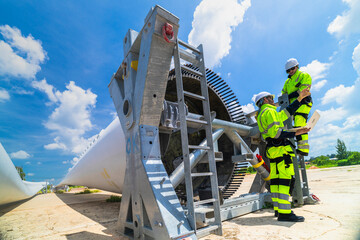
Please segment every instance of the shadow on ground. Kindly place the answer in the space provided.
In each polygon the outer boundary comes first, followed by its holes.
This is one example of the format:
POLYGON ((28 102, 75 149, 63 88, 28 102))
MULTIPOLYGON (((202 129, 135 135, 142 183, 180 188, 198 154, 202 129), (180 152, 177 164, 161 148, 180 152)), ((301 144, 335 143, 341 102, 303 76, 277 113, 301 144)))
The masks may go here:
POLYGON ((114 238, 115 237, 106 236, 98 234, 85 231, 84 231, 72 234, 65 235, 68 240, 76 240, 80 239, 93 240, 113 240, 114 238))
POLYGON ((102 193, 90 194, 76 194, 72 193, 58 194, 55 195, 69 207, 104 227, 106 229, 101 231, 107 234, 113 236, 111 237, 85 231, 64 235, 69 239, 98 239, 102 240, 113 239, 118 239, 116 231, 116 227, 120 208, 120 202, 106 202, 106 199, 110 198, 110 196, 115 194, 107 192, 100 192, 102 193))
POLYGON ((25 203, 37 195, 34 195, 33 197, 23 200, 2 205, 0 205, 0 217, 16 208, 21 205, 25 203))
POLYGON ((229 220, 229 222, 232 222, 237 224, 241 226, 241 225, 246 226, 259 226, 272 225, 277 226, 290 227, 296 223, 294 222, 281 222, 277 221, 277 217, 274 216, 274 211, 271 209, 261 209, 261 210, 253 212, 251 214, 251 218, 250 215, 244 215, 240 217, 229 220), (264 213, 268 213, 268 216, 264 216, 264 213), (255 215, 260 215, 258 216, 253 216, 255 215))

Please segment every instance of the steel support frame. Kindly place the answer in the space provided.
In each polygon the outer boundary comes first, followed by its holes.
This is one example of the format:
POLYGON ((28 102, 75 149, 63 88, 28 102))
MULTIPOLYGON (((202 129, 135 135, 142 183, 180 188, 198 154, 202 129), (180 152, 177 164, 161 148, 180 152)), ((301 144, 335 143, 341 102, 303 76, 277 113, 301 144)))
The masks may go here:
MULTIPOLYGON (((294 204, 299 205, 304 205, 304 203, 312 203, 312 199, 310 196, 306 171, 304 157, 297 155, 295 145, 295 139, 289 139, 292 144, 292 149, 296 156, 292 158, 294 168, 295 176, 295 184, 294 189, 292 195, 292 200, 294 204), (301 176, 299 175, 301 170, 301 176)), ((278 102, 280 107, 280 111, 284 109, 290 105, 289 99, 287 94, 283 94, 278 98, 278 102)), ((292 128, 293 117, 291 116, 283 123, 288 129, 292 128)))
POLYGON ((124 39, 124 61, 114 75, 109 85, 109 90, 126 137, 126 169, 122 201, 119 216, 119 232, 132 239, 179 239, 183 238, 198 239, 190 226, 183 209, 161 161, 159 135, 159 124, 167 83, 167 77, 175 44, 166 42, 162 35, 162 28, 167 22, 173 26, 174 37, 176 38, 178 30, 178 18, 159 6, 155 6, 146 17, 144 26, 139 34, 130 29, 124 39))

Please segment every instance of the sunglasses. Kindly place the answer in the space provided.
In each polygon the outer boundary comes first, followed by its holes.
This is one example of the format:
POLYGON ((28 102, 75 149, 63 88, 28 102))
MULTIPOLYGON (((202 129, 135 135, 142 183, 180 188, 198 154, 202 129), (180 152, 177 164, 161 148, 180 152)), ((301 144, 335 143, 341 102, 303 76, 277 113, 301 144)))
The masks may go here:
POLYGON ((286 73, 288 73, 296 68, 296 66, 295 66, 291 68, 287 70, 286 69, 286 73))

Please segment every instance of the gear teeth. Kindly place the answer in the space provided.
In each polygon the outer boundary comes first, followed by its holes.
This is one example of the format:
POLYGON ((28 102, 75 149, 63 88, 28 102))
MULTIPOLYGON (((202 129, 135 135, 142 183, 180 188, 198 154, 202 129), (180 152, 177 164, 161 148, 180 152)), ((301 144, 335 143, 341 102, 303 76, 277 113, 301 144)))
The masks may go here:
MULTIPOLYGON (((234 93, 225 81, 217 74, 210 69, 206 69, 206 77, 208 82, 208 86, 214 91, 223 102, 232 122, 243 124, 246 124, 246 117, 238 100, 234 93)), ((248 165, 243 163, 237 163, 234 168, 232 174, 227 183, 222 189, 222 192, 224 199, 227 199, 234 195, 239 188, 244 178, 248 165)), ((200 79, 199 77, 184 70, 182 70, 182 76, 196 79, 200 79)), ((169 72, 168 81, 172 80, 176 78, 174 69, 169 72)), ((180 198, 186 198, 186 193, 180 190, 176 190, 177 194, 180 198)), ((198 70, 198 68, 190 64, 186 64, 184 65, 195 70, 198 70)))

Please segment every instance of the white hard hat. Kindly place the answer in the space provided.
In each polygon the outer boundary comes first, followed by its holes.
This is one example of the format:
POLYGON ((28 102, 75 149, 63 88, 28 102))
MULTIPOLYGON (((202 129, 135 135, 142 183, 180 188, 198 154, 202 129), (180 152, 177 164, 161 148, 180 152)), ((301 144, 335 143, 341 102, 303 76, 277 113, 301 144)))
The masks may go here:
POLYGON ((259 94, 255 95, 254 94, 253 100, 255 103, 257 105, 259 101, 260 100, 265 97, 269 96, 273 96, 271 93, 267 92, 260 92, 259 94))
POLYGON ((293 58, 289 58, 291 59, 288 59, 285 65, 285 70, 287 70, 300 64, 298 63, 297 59, 293 58))

